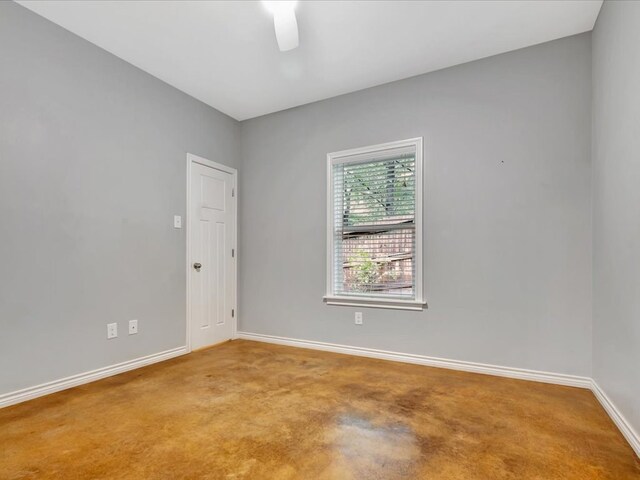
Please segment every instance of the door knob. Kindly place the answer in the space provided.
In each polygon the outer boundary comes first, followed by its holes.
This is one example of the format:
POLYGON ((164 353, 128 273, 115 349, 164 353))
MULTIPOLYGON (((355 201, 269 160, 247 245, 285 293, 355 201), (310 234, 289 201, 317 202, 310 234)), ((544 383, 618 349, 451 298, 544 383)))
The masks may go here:
POLYGON ((195 270, 199 272, 202 266, 201 263, 194 263, 193 266, 195 269, 195 270))

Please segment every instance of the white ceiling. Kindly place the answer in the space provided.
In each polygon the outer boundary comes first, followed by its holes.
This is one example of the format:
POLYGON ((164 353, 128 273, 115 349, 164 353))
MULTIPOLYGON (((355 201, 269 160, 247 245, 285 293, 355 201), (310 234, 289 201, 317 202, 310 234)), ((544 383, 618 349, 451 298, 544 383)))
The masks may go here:
POLYGON ((196 98, 237 119, 242 120, 516 49, 591 30, 603 0, 458 1, 300 1, 296 7, 301 47, 281 54, 276 43, 272 18, 260 2, 223 1, 18 1, 24 6, 196 98))

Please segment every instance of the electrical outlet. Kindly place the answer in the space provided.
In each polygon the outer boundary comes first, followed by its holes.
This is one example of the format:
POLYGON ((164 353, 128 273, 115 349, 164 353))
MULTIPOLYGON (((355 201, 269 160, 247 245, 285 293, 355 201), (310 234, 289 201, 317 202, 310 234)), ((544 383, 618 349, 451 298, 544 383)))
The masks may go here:
POLYGON ((181 216, 177 215, 175 215, 174 218, 174 228, 178 229, 182 228, 182 220, 181 216))
POLYGON ((363 313, 361 312, 355 312, 355 324, 358 325, 362 325, 363 323, 363 313))
POLYGON ((138 320, 136 319, 134 319, 129 321, 128 331, 129 335, 137 334, 138 332, 138 320))
POLYGON ((117 323, 109 323, 111 324, 107 324, 107 339, 112 339, 117 337, 118 336, 117 329, 117 323))

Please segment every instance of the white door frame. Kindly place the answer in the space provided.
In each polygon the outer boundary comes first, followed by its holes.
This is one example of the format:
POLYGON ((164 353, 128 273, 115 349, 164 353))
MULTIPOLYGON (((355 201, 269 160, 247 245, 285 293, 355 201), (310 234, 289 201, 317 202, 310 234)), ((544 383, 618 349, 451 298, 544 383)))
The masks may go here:
POLYGON ((232 339, 237 339, 237 321, 238 317, 237 298, 237 288, 238 284, 237 267, 238 256, 237 241, 237 220, 238 216, 237 201, 237 180, 238 174, 236 169, 198 156, 193 154, 187 153, 186 157, 187 169, 187 204, 185 221, 186 223, 186 278, 187 282, 186 295, 186 342, 187 352, 192 352, 191 329, 191 270, 193 262, 191 256, 191 240, 192 236, 191 227, 191 175, 192 165, 195 163, 231 174, 233 179, 233 197, 236 202, 233 223, 233 247, 235 250, 235 260, 233 263, 233 276, 234 280, 232 285, 233 295, 232 294, 235 314, 232 319, 232 339))

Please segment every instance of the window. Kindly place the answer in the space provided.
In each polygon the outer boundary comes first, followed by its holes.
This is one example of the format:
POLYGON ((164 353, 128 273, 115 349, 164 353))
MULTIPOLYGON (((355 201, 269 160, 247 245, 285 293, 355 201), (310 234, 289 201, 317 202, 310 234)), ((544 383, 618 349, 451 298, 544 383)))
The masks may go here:
POLYGON ((328 242, 326 303, 331 304, 421 310, 424 306, 422 287, 422 138, 407 140, 328 154, 328 242))

